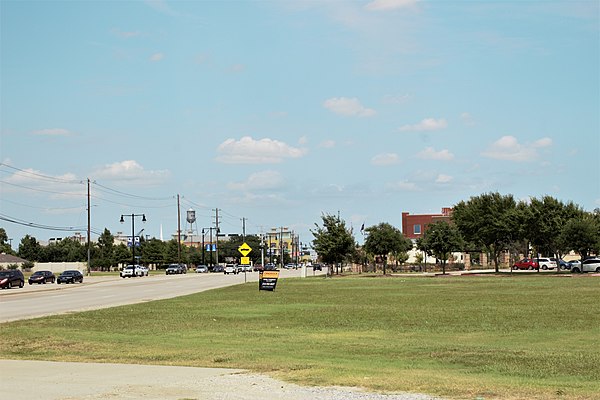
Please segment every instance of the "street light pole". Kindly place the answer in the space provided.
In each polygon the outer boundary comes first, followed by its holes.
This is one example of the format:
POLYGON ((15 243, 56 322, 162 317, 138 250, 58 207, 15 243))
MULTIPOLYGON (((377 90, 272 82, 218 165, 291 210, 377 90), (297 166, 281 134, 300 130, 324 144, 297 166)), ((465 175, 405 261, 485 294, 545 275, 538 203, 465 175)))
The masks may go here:
MULTIPOLYGON (((133 275, 134 277, 135 275, 135 264, 136 266, 135 257, 135 221, 135 217, 142 217, 142 222, 146 222, 146 219, 145 214, 133 214, 133 213, 129 216, 131 216, 132 226, 132 237, 131 241, 132 251, 132 264, 134 268, 133 275)), ((121 217, 120 222, 124 224, 124 216, 122 213, 121 217)), ((130 215, 128 214, 124 214, 128 216, 130 215)))

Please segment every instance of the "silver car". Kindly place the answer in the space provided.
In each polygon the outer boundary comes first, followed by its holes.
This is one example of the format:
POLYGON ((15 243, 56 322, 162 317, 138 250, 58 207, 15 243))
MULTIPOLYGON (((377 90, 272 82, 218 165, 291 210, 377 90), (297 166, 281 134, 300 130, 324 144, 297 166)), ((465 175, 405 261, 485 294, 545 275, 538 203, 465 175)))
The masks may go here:
POLYGON ((585 260, 579 265, 572 265, 571 271, 574 273, 589 272, 595 272, 600 273, 600 258, 589 258, 585 260))

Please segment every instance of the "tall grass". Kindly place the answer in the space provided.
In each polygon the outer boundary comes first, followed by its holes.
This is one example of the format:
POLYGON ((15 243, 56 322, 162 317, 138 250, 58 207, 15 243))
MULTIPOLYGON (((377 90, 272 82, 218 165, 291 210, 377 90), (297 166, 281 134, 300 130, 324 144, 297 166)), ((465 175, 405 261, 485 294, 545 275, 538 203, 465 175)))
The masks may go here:
POLYGON ((279 281, 276 292, 258 292, 256 282, 173 299, 88 312, 2 324, 3 356, 7 358, 109 362, 243 368, 272 375, 302 384, 362 386, 374 390, 423 392, 458 398, 599 398, 600 389, 600 280, 591 277, 516 276, 512 277, 380 278, 295 279, 279 281))

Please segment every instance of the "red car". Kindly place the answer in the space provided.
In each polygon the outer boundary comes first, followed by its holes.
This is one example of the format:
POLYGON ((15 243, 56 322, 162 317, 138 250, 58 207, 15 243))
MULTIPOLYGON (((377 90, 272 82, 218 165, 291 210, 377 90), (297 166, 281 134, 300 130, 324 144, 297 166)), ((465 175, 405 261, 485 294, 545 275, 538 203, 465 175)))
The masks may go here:
POLYGON ((525 270, 538 270, 539 268, 539 264, 533 259, 526 258, 517 262, 513 265, 512 269, 525 270))

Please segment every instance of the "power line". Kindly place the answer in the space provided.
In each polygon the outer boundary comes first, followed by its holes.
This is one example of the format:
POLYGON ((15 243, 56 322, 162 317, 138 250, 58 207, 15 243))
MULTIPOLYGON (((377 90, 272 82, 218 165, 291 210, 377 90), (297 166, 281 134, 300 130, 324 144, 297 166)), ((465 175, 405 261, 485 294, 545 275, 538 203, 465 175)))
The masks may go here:
POLYGON ((15 167, 9 165, 4 163, 0 163, 0 166, 3 166, 20 172, 24 174, 31 175, 40 178, 53 181, 55 182, 72 183, 83 184, 83 181, 70 179, 69 180, 61 178, 49 176, 25 170, 15 167))
POLYGON ((160 198, 141 196, 128 193, 113 189, 106 186, 102 185, 95 181, 91 182, 96 186, 100 187, 109 191, 113 193, 121 195, 127 197, 146 200, 157 201, 169 200, 174 198, 175 196, 164 197, 160 198))
MULTIPOLYGON (((21 220, 2 214, 0 214, 0 219, 5 221, 17 224, 34 228, 49 230, 74 232, 86 230, 88 228, 84 226, 80 227, 67 227, 53 226, 47 225, 21 220)), ((93 233, 100 235, 102 233, 93 229, 93 233)))
POLYGON ((0 179, 0 183, 29 190, 42 192, 47 193, 57 194, 67 196, 79 195, 83 196, 85 195, 84 193, 78 194, 80 193, 68 192, 60 192, 48 190, 32 188, 27 186, 12 183, 1 180, 0 179))

